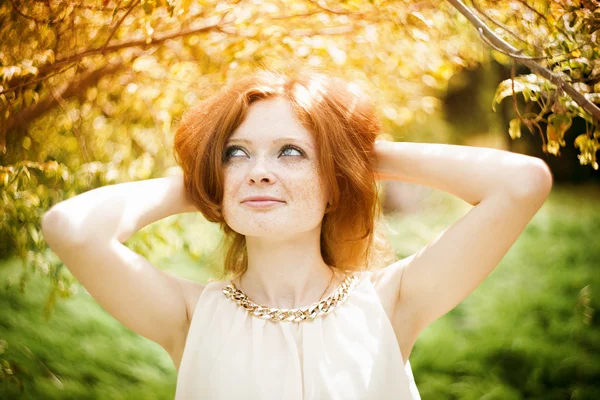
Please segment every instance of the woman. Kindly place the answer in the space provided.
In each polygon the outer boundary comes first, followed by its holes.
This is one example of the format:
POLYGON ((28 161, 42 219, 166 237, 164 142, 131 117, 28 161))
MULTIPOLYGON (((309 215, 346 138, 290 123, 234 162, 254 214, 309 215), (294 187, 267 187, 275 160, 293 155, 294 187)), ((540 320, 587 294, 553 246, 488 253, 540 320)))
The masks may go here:
POLYGON ((370 100, 356 85, 313 71, 289 74, 261 71, 232 83, 185 113, 175 135, 175 155, 184 175, 101 187, 57 204, 44 216, 43 229, 47 242, 101 306, 127 327, 161 345, 170 354, 178 371, 176 399, 420 399, 408 359, 420 331, 456 306, 486 278, 506 253, 549 194, 553 179, 546 165, 538 159, 499 150, 451 145, 375 141, 382 129, 370 100), (377 199, 376 179, 396 179, 429 186, 455 194, 475 207, 420 251, 399 261, 387 262, 375 229, 380 210, 377 199), (202 284, 164 273, 122 244, 137 230, 169 215, 200 210, 210 222, 219 223, 227 238, 222 280, 202 284))

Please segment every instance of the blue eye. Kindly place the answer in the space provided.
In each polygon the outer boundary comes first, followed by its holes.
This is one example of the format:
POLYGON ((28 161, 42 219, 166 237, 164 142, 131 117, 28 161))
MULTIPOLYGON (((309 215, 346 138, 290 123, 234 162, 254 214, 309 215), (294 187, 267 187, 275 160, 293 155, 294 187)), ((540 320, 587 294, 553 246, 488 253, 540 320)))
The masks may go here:
MULTIPOLYGON (((233 156, 232 153, 233 153, 237 150, 239 150, 243 152, 241 153, 245 153, 242 147, 236 145, 233 145, 229 146, 225 149, 223 159, 226 160, 233 157, 235 158, 239 156, 233 156)), ((295 146, 287 144, 282 147, 280 154, 282 154, 288 150, 294 150, 298 152, 300 156, 304 156, 304 152, 299 148, 295 146)), ((292 156, 296 156, 298 155, 290 154, 288 155, 292 156)))
POLYGON ((231 157, 231 152, 235 150, 241 150, 241 147, 232 145, 232 146, 227 147, 225 151, 224 152, 224 158, 227 159, 231 157))
POLYGON ((294 150, 301 154, 299 155, 302 156, 304 155, 304 152, 300 149, 294 146, 290 145, 284 145, 282 149, 282 153, 287 150, 294 150))

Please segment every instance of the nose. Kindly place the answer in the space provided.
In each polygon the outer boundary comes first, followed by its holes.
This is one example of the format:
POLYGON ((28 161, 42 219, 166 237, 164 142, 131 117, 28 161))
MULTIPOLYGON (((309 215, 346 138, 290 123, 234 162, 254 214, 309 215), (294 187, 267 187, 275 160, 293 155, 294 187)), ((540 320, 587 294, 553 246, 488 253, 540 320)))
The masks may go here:
POLYGON ((250 170, 248 174, 248 184, 273 184, 275 181, 275 177, 273 173, 266 167, 266 162, 258 160, 253 163, 250 170))

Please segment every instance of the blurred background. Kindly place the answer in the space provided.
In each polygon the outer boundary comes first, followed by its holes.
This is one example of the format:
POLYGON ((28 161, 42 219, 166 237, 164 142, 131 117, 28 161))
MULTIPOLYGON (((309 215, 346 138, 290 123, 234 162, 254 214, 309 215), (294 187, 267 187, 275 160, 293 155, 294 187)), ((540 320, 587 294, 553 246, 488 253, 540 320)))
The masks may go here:
MULTIPOLYGON (((555 181, 551 195, 492 274, 464 302, 424 330, 411 353, 411 364, 422 399, 600 399, 600 326, 598 315, 600 284, 600 178, 596 156, 600 134, 596 104, 600 104, 600 6, 597 1, 478 1, 460 2, 313 0, 178 1, 174 0, 4 0, 0 8, 0 399, 173 399, 177 372, 163 348, 123 327, 94 301, 48 248, 41 233, 40 218, 55 203, 100 186, 179 173, 172 156, 172 134, 184 110, 218 90, 224 84, 261 67, 296 68, 307 66, 328 70, 366 88, 376 102, 385 129, 382 139, 490 147, 541 157, 551 168, 555 181), (538 64, 580 95, 574 97, 522 64, 513 62, 517 58, 538 64), (509 56, 497 38, 519 49, 509 56)), ((125 244, 165 271, 205 283, 220 267, 211 261, 222 234, 197 212, 162 219, 138 232, 125 244)), ((427 187, 384 180, 381 184, 386 234, 400 259, 416 252, 472 208, 462 200, 427 187)))

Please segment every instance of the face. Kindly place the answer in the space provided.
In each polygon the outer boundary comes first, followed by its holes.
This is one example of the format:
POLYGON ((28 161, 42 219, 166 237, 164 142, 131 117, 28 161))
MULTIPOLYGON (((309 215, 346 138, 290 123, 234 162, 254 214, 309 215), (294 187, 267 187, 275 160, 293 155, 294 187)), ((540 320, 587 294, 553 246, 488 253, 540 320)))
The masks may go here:
POLYGON ((291 103, 285 99, 278 96, 251 103, 244 121, 230 136, 225 144, 223 169, 224 175, 224 187, 223 210, 224 219, 233 230, 243 235, 256 236, 272 236, 278 238, 290 237, 295 233, 308 231, 320 226, 329 198, 329 194, 318 170, 317 152, 316 143, 311 133, 296 119, 291 103), (245 199, 254 196, 265 196, 274 197, 281 201, 271 202, 244 202, 245 199))

